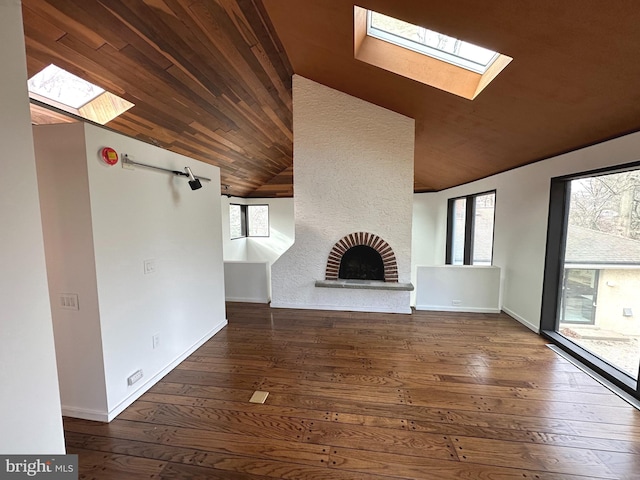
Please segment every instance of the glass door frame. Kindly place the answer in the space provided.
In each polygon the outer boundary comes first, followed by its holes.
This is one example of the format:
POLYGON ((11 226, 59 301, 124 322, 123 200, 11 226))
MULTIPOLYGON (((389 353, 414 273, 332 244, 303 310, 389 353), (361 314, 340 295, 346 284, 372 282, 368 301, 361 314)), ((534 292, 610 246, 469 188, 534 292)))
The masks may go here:
POLYGON ((562 289, 563 295, 559 296, 564 297, 560 302, 561 304, 559 318, 559 323, 582 325, 594 325, 595 321, 596 313, 595 309, 597 302, 598 286, 599 284, 600 270, 588 268, 568 268, 565 266, 563 274, 562 289), (594 283, 591 301, 592 307, 590 314, 590 318, 586 321, 582 320, 568 320, 566 315, 567 307, 567 302, 566 293, 569 287, 569 270, 586 270, 593 271, 594 279, 594 283))
POLYGON ((560 316, 562 283, 564 275, 564 258, 570 199, 570 181, 605 174, 619 173, 640 169, 640 161, 623 165, 584 172, 551 179, 543 289, 540 328, 540 334, 567 353, 574 357, 603 377, 634 397, 640 400, 640 367, 637 381, 630 377, 592 353, 566 338, 557 332, 560 316))

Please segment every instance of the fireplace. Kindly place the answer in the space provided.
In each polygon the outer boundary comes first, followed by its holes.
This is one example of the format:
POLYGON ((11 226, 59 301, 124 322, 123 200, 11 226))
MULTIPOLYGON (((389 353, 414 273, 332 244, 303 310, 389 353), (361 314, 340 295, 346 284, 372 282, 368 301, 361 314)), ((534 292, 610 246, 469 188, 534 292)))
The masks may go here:
POLYGON ((364 232, 357 232, 345 236, 336 243, 329 254, 325 275, 325 280, 330 280, 346 279, 380 281, 398 283, 398 273, 395 255, 388 243, 376 235, 364 232))
POLYGON ((344 253, 340 265, 338 277, 340 279, 377 280, 384 281, 384 266, 381 255, 377 251, 370 247, 365 245, 358 245, 351 248, 344 253))

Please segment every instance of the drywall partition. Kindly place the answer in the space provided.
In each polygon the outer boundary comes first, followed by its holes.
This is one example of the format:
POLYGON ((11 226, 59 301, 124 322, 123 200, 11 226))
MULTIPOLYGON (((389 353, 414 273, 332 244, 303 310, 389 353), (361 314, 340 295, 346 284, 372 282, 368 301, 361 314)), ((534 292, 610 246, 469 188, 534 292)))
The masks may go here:
MULTIPOLYGON (((93 256, 94 268, 66 268, 68 287, 79 289, 80 314, 67 322, 72 324, 87 320, 88 325, 64 331, 70 336, 56 335, 56 344, 62 358, 75 356, 80 363, 78 341, 91 341, 90 347, 102 352, 102 366, 93 361, 92 373, 103 380, 105 393, 100 406, 89 395, 72 397, 77 404, 64 405, 66 414, 108 422, 189 354, 225 325, 219 178, 219 169, 188 158, 91 125, 38 126, 38 151, 51 153, 38 159, 39 163, 56 161, 61 165, 78 161, 63 155, 59 158, 54 154, 64 150, 59 144, 83 142, 81 158, 85 165, 70 178, 59 175, 47 178, 58 189, 69 189, 68 180, 72 179, 87 186, 82 188, 82 202, 90 209, 63 209, 59 219, 45 219, 47 255, 76 260, 65 248, 76 245, 86 248, 92 241, 93 251, 86 252, 85 257, 93 256), (112 147, 120 154, 128 154, 132 160, 174 170, 182 170, 188 165, 196 175, 212 178, 200 190, 191 191, 185 178, 139 167, 123 168, 121 163, 110 167, 101 160, 99 153, 104 146, 112 147), (141 369, 143 377, 132 385, 128 385, 128 378, 141 369), (61 241, 48 243, 48 237, 56 228, 61 241), (93 314, 98 316, 99 332, 95 331, 93 314), (90 289, 94 282, 98 298, 93 298, 90 289)), ((84 368, 69 362, 62 391, 67 392, 83 387, 84 368)), ((62 279, 52 279, 52 285, 63 285, 62 279)))
POLYGON ((269 285, 269 262, 230 261, 224 261, 225 281, 225 290, 226 300, 234 302, 263 303, 268 303, 270 300, 269 285))
POLYGON ((430 258, 434 265, 444 264, 445 256, 447 199, 465 195, 496 189, 496 202, 493 264, 501 269, 501 306, 504 311, 535 331, 539 330, 549 202, 550 179, 559 176, 636 161, 640 158, 640 132, 581 149, 461 186, 436 193, 415 194, 421 210, 415 212, 414 223, 420 223, 423 217, 426 223, 435 227, 431 235, 424 240, 426 246, 436 253, 420 253, 415 260, 427 266, 430 258))
POLYGON ((225 325, 224 286, 220 208, 219 168, 101 129, 86 125, 85 130, 93 230, 109 416, 113 417, 190 353, 225 325), (129 170, 118 166, 110 167, 100 161, 98 151, 105 146, 109 146, 137 161, 180 171, 189 166, 196 175, 211 178, 200 190, 192 191, 185 178, 140 168, 129 170), (145 375, 140 382, 132 386, 127 385, 127 378, 141 368, 145 375), (154 335, 159 335, 159 344, 154 348, 154 335), (150 262, 152 272, 145 274, 145 268, 150 262))
POLYGON ((324 280, 328 255, 336 242, 350 233, 367 232, 382 238, 394 251, 398 266, 399 282, 409 284, 411 273, 411 216, 412 212, 414 121, 403 116, 298 76, 294 76, 293 85, 295 244, 272 265, 272 306, 288 308, 308 308, 410 313, 409 292, 326 288, 315 288, 315 281, 324 280))
POLYGON ((107 410, 106 391, 97 286, 84 129, 83 123, 37 126, 33 128, 46 258, 56 349, 61 401, 65 415, 87 418, 99 418, 107 410), (64 298, 74 294, 78 300, 75 307, 64 304, 64 298))
POLYGON ((0 91, 0 142, 2 149, 0 184, 0 289, 0 389, 0 454, 63 454, 65 450, 55 357, 52 323, 47 285, 45 259, 27 89, 27 75, 20 1, 0 1, 0 61, 2 65, 2 87, 0 91))
POLYGON ((416 310, 451 311, 477 313, 500 313, 499 299, 500 289, 500 269, 492 266, 462 266, 445 265, 431 267, 417 266, 416 301, 416 310))

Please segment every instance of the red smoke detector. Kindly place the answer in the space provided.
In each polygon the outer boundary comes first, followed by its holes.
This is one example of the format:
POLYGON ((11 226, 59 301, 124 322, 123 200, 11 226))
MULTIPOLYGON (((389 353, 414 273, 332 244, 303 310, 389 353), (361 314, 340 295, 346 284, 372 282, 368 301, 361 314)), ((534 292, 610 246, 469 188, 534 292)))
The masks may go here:
POLYGON ((101 150, 101 156, 104 162, 108 164, 109 165, 115 165, 118 161, 118 155, 116 151, 112 148, 108 147, 106 147, 101 150))

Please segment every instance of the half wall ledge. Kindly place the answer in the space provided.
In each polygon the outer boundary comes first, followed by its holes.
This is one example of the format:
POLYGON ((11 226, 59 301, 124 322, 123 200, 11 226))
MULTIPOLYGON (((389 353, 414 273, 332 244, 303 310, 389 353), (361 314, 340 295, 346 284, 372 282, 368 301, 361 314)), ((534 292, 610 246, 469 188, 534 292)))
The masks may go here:
POLYGON ((414 291, 414 286, 410 283, 403 283, 368 280, 346 279, 341 279, 337 280, 318 280, 314 283, 316 287, 327 288, 366 289, 375 290, 402 291, 414 291))

